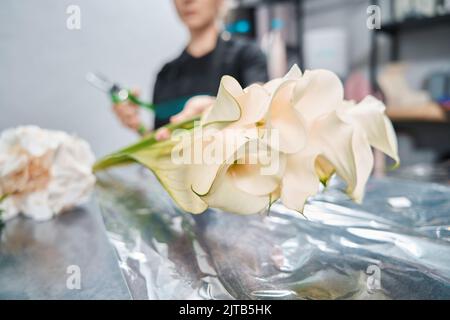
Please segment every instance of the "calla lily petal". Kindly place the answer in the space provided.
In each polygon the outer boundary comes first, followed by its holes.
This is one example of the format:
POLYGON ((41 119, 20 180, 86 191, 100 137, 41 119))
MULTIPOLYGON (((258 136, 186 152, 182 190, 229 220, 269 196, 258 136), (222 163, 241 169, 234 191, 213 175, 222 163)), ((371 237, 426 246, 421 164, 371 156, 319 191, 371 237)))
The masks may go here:
POLYGON ((337 174, 346 181, 350 192, 353 192, 357 182, 357 172, 352 141, 354 133, 353 127, 340 119, 335 112, 329 114, 316 121, 313 130, 311 141, 310 143, 313 144, 316 149, 320 150, 320 154, 324 156, 335 169, 337 174))
POLYGON ((244 90, 244 94, 237 97, 237 100, 241 109, 241 115, 240 119, 231 125, 235 126, 239 126, 253 124, 258 122, 263 119, 268 109, 270 100, 270 96, 267 92, 262 86, 258 85, 251 85, 244 90))
POLYGON ((286 80, 297 80, 301 78, 302 76, 302 72, 296 63, 290 69, 287 74, 283 77, 286 80))
POLYGON ((273 148, 288 153, 294 153, 303 148, 306 142, 306 134, 305 125, 300 114, 294 109, 291 102, 292 92, 296 85, 295 81, 285 81, 275 92, 272 99, 269 112, 267 115, 267 128, 270 130, 267 132, 273 134, 272 130, 277 129, 278 137, 277 141, 278 145, 274 145, 274 141, 267 135, 263 137, 263 140, 273 148))
POLYGON ((361 203, 363 199, 365 191, 365 187, 369 178, 371 174, 374 162, 372 150, 368 141, 364 133, 355 127, 354 132, 352 139, 352 145, 354 160, 357 165, 356 168, 356 177, 357 179, 356 184, 353 190, 347 189, 347 193, 350 194, 351 198, 358 203, 361 203))
POLYGON ((334 111, 344 98, 344 92, 343 87, 341 82, 337 75, 330 71, 318 69, 320 70, 306 71, 302 80, 306 83, 301 83, 301 86, 296 87, 296 92, 294 93, 295 107, 304 117, 308 122, 313 121, 319 117, 334 111))
MULTIPOLYGON (((277 153, 277 156, 271 158, 269 163, 266 165, 262 164, 258 155, 254 154, 248 162, 251 163, 234 164, 228 169, 228 173, 232 176, 233 182, 237 188, 247 193, 260 196, 269 194, 275 191, 279 186, 286 164, 286 157, 277 153)), ((270 150, 270 152, 278 152, 274 150, 270 150)))
POLYGON ((204 195, 208 193, 221 168, 232 163, 236 160, 236 155, 239 154, 239 150, 248 142, 248 138, 244 136, 240 130, 224 130, 212 136, 212 142, 202 147, 202 154, 203 158, 199 165, 190 167, 192 177, 196 177, 192 181, 192 190, 199 195, 204 195))
POLYGON ((284 79, 282 78, 278 78, 271 80, 264 84, 263 87, 271 96, 276 90, 284 81, 284 79))
POLYGON ((229 173, 228 168, 224 168, 215 181, 210 191, 205 195, 201 197, 208 205, 222 210, 239 214, 253 214, 261 211, 270 204, 270 195, 260 196, 256 196, 245 192, 237 188, 234 183, 232 175, 229 173))
POLYGON ((341 117, 346 121, 362 129, 365 133, 370 144, 374 147, 380 150, 399 163, 397 139, 391 122, 385 114, 385 107, 383 103, 370 95, 358 104, 350 106, 346 105, 339 109, 341 117))
MULTIPOLYGON (((174 200, 182 209, 195 214, 201 213, 206 210, 207 204, 200 199, 191 189, 191 182, 193 178, 189 165, 184 165, 176 164, 172 161, 170 152, 161 147, 159 148, 155 148, 143 149, 131 154, 130 157, 136 161, 142 164, 154 172, 158 179, 174 200)), ((173 145, 167 143, 167 149, 171 149, 173 145)))
POLYGON ((235 98, 243 94, 243 91, 239 83, 233 77, 229 76, 223 76, 220 83, 219 89, 216 100, 212 107, 209 111, 207 116, 203 120, 203 125, 216 122, 228 122, 237 121, 241 116, 241 110, 238 102, 235 98))
POLYGON ((314 195, 319 191, 320 182, 316 174, 315 167, 315 160, 317 156, 317 152, 301 152, 291 155, 289 155, 287 159, 286 170, 282 180, 281 195, 281 200, 284 205, 289 208, 303 213, 303 210, 305 203, 309 197, 314 195))
POLYGON ((268 175, 261 175, 260 171, 261 167, 259 165, 243 164, 241 165, 232 165, 229 169, 229 173, 235 186, 239 189, 250 194, 261 196, 270 194, 278 188, 279 181, 276 177, 268 175))
POLYGON ((302 77, 302 73, 299 67, 295 64, 294 64, 288 72, 283 78, 277 78, 270 81, 269 81, 263 85, 263 87, 269 94, 273 94, 281 84, 282 84, 286 81, 291 80, 300 80, 302 77))

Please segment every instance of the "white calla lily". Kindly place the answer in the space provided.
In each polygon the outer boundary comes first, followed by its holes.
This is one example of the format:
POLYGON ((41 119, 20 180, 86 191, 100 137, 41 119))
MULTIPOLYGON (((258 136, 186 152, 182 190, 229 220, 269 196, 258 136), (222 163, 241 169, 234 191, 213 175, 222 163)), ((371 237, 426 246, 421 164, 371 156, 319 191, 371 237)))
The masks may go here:
MULTIPOLYGON (((225 154, 221 161, 212 165, 196 166, 191 169, 202 171, 192 175, 199 177, 193 181, 192 188, 208 205, 223 208, 227 207, 228 201, 226 197, 222 200, 218 194, 225 195, 222 185, 229 190, 226 194, 232 194, 236 193, 255 196, 254 201, 246 201, 246 208, 240 208, 242 204, 234 203, 239 207, 227 208, 232 211, 241 213, 249 210, 248 206, 254 206, 252 212, 256 212, 267 206, 274 196, 273 192, 279 189, 282 172, 280 168, 284 168, 283 156, 280 161, 279 151, 287 153, 296 153, 305 146, 306 134, 301 115, 295 110, 292 99, 293 91, 296 85, 295 79, 301 77, 301 72, 295 65, 288 74, 283 78, 275 80, 268 86, 252 85, 242 90, 228 77, 222 78, 222 84, 217 97, 217 101, 204 119, 203 126, 213 123, 211 119, 222 124, 222 129, 213 139, 212 145, 232 145, 231 152, 238 153, 250 143, 254 142, 258 146, 265 145, 269 151, 278 154, 271 161, 276 159, 278 168, 276 175, 266 175, 261 172, 263 168, 260 164, 230 164, 230 156, 234 157, 233 162, 241 159, 234 154, 225 154), (237 104, 240 110, 240 119, 233 121, 229 121, 228 113, 223 113, 223 117, 220 117, 221 109, 227 105, 225 101, 231 101, 233 110, 237 104), (228 140, 240 142, 232 144, 225 139, 228 135, 242 138, 228 140), (277 139, 272 139, 271 134, 275 130, 277 134, 277 139), (241 137, 246 137, 247 141, 241 137)), ((248 159, 252 156, 247 153, 248 159)))
MULTIPOLYGON (((280 177, 278 174, 271 175, 265 175, 261 174, 261 170, 264 166, 257 154, 250 154, 246 151, 249 145, 257 140, 249 140, 238 149, 214 174, 215 178, 210 182, 210 186, 206 193, 202 194, 198 194, 201 199, 210 206, 238 214, 250 214, 259 212, 268 206, 276 193, 280 182, 280 177), (245 160, 241 164, 239 160, 245 160)), ((282 167, 277 163, 277 169, 282 167)), ((282 170, 277 170, 279 175, 282 170)), ((283 162, 284 158, 279 161, 283 162)))
POLYGON ((243 89, 234 78, 225 75, 221 81, 216 101, 201 117, 199 134, 194 130, 178 137, 189 138, 185 141, 153 143, 151 139, 137 144, 104 159, 95 167, 102 168, 134 160, 150 168, 156 175, 180 207, 192 213, 199 213, 210 207, 241 214, 258 213, 280 197, 286 207, 302 212, 307 199, 319 191, 320 183, 326 185, 333 173, 339 176, 347 183, 347 192, 352 199, 359 202, 363 199, 366 184, 373 167, 372 146, 386 153, 398 163, 397 142, 391 123, 384 113, 384 104, 372 97, 368 97, 358 104, 345 101, 342 83, 334 73, 326 70, 307 71, 303 74, 295 65, 283 78, 274 79, 263 85, 252 85, 243 89), (170 157, 168 148, 187 156, 191 161, 176 163, 170 157))

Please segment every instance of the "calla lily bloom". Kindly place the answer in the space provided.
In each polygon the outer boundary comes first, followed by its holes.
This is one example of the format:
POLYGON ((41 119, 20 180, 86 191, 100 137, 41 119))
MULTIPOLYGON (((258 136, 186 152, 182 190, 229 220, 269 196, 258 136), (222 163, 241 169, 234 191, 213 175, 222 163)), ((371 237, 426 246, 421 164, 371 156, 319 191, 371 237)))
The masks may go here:
POLYGON ((294 108, 291 99, 294 90, 297 84, 296 77, 301 76, 300 70, 296 66, 283 78, 274 80, 264 86, 253 85, 243 90, 232 77, 226 77, 222 79, 216 102, 203 118, 202 127, 211 124, 219 124, 220 131, 213 143, 221 145, 230 143, 221 137, 232 133, 248 138, 233 146, 231 150, 237 153, 252 144, 263 151, 250 154, 246 151, 240 152, 247 155, 247 160, 254 158, 253 163, 239 163, 230 164, 228 157, 232 156, 235 162, 242 159, 229 154, 218 163, 209 166, 195 167, 199 170, 197 177, 193 182, 192 189, 210 206, 238 213, 252 213, 260 211, 272 201, 279 197, 279 189, 282 174, 286 161, 285 153, 294 153, 303 148, 306 141, 306 133, 302 118, 294 108), (271 165, 276 167, 271 174, 264 174, 260 157, 268 158, 271 165), (248 198, 248 201, 230 201, 228 197, 239 199, 238 194, 248 198), (271 137, 276 133, 276 140, 271 137))
POLYGON ((385 107, 380 101, 372 97, 367 98, 357 105, 343 100, 343 88, 339 79, 332 72, 324 70, 306 71, 299 83, 294 93, 294 102, 296 110, 302 115, 308 133, 307 146, 298 153, 288 157, 286 169, 283 179, 281 191, 281 200, 289 208, 302 211, 307 198, 318 193, 320 182, 325 184, 334 172, 347 183, 347 193, 357 202, 362 201, 365 186, 373 167, 373 156, 371 146, 380 149, 398 162, 396 137, 390 121, 384 114, 385 107))
POLYGON ((373 167, 372 147, 379 149, 399 163, 396 137, 391 123, 384 113, 384 104, 373 97, 368 97, 358 104, 344 100, 342 81, 333 73, 326 70, 314 70, 303 73, 295 65, 285 77, 272 80, 263 85, 255 84, 243 89, 234 78, 227 76, 222 78, 215 103, 201 117, 200 126, 186 133, 174 134, 171 141, 157 142, 149 138, 116 153, 97 163, 97 169, 132 161, 137 161, 153 171, 178 205, 190 213, 200 213, 210 207, 241 214, 249 214, 261 211, 274 201, 280 198, 286 207, 302 212, 305 202, 319 191, 320 183, 325 184, 335 172, 347 183, 347 194, 356 201, 362 201, 365 186, 373 167), (180 157, 189 160, 179 162, 180 157))

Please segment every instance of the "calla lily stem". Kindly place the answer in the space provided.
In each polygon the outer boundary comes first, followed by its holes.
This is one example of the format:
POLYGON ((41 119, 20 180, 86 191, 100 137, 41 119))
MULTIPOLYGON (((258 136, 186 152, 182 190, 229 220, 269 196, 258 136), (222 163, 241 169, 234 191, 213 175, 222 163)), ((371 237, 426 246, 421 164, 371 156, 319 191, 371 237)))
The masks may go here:
MULTIPOLYGON (((122 149, 102 158, 95 163, 93 167, 93 172, 97 172, 114 166, 131 164, 135 161, 129 157, 129 154, 135 152, 144 148, 152 146, 158 144, 165 142, 156 140, 156 132, 154 131, 149 134, 145 136, 137 142, 129 146, 122 149)), ((193 128, 196 122, 200 120, 200 116, 196 116, 194 117, 178 123, 169 123, 163 127, 173 131, 177 129, 184 129, 189 130, 193 128)))

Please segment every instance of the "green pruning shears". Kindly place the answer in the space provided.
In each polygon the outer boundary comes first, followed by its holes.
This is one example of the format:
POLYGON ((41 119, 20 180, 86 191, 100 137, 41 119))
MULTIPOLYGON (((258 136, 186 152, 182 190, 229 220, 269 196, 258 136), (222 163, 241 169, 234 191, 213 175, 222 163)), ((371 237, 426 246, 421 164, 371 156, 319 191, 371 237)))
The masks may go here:
MULTIPOLYGON (((86 80, 98 89, 105 92, 109 94, 112 102, 116 104, 122 102, 129 100, 133 103, 139 106, 149 110, 155 111, 155 105, 152 103, 148 103, 141 100, 134 94, 130 90, 123 88, 117 84, 110 81, 105 77, 101 75, 90 72, 86 74, 86 80)), ((141 123, 138 128, 138 133, 142 135, 146 133, 147 131, 146 127, 141 123)))

